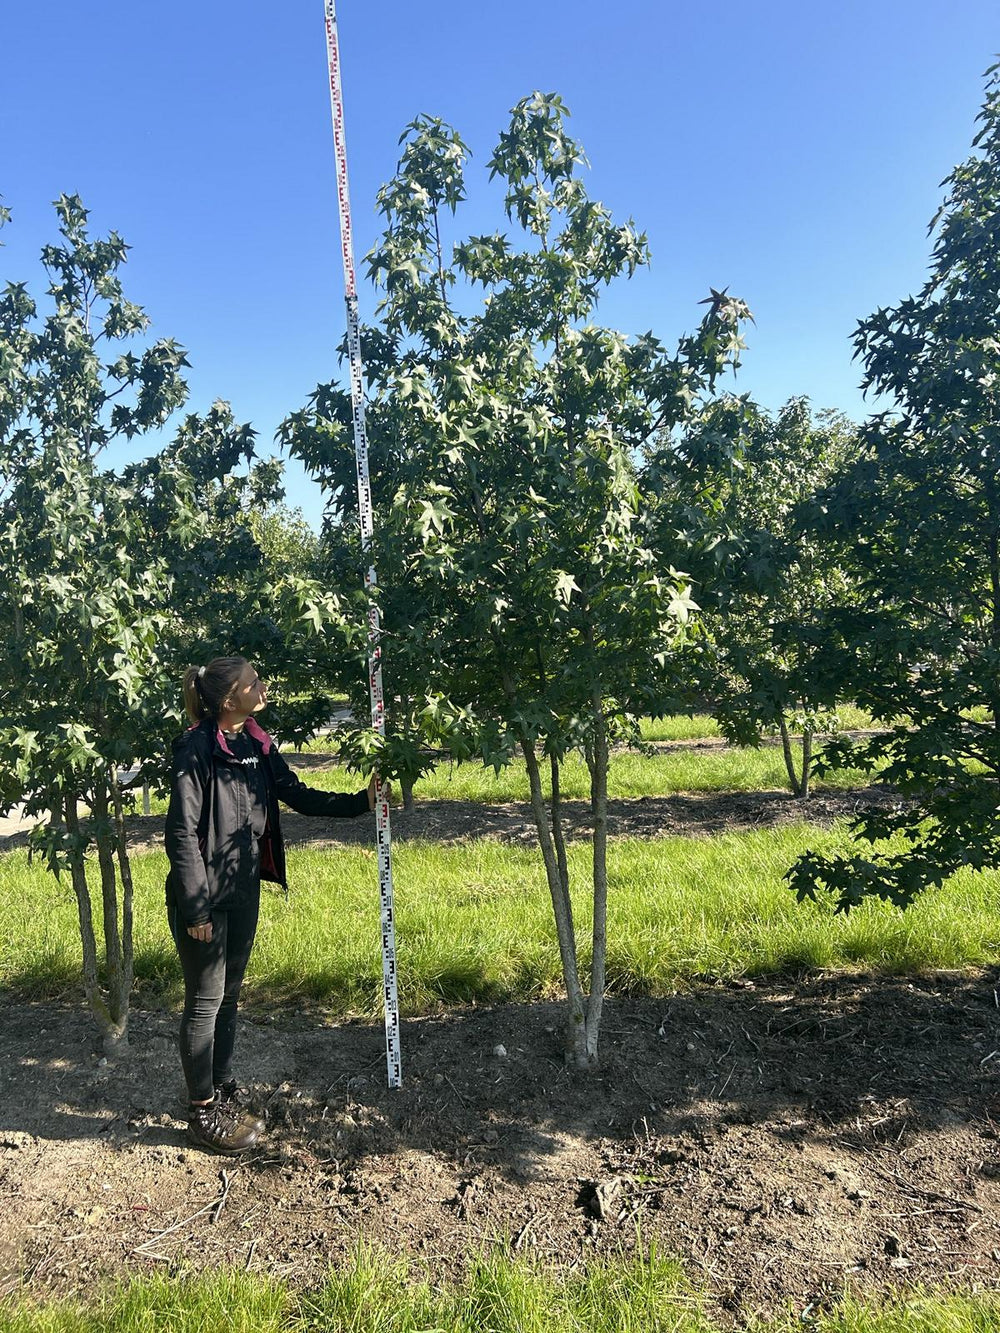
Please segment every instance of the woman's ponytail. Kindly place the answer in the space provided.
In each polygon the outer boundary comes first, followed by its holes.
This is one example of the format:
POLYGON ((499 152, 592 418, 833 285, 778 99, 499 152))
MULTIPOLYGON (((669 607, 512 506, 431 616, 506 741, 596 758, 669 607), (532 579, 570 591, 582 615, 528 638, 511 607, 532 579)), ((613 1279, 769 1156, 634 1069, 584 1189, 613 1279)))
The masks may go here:
POLYGON ((192 724, 196 724, 208 715, 203 701, 201 697, 199 673, 201 668, 190 665, 185 672, 183 680, 183 699, 186 712, 192 724))
POLYGON ((248 663, 242 656, 215 658, 203 667, 189 666, 185 672, 183 679, 183 697, 185 709, 192 725, 196 725, 207 717, 217 717, 248 663))

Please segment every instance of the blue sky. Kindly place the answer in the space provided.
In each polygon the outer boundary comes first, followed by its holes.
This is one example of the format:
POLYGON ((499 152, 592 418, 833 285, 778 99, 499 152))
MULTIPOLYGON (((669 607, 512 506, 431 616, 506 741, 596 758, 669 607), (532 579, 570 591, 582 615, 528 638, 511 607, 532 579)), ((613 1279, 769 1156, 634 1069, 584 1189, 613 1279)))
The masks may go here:
MULTIPOLYGON (((440 0, 426 6, 342 0, 338 8, 358 259, 378 235, 374 193, 393 172, 401 128, 419 112, 439 115, 454 124, 474 152, 461 231, 492 230, 505 224, 484 166, 511 105, 534 88, 561 93, 591 163, 588 188, 618 216, 631 216, 649 235, 653 266, 602 301, 601 321, 631 333, 651 329, 668 343, 695 324, 710 284, 745 297, 756 317, 738 384, 772 409, 795 393, 859 417, 864 411, 849 337, 858 319, 920 287, 930 249, 925 229, 940 200, 940 180, 969 153, 985 70, 1000 47, 996 0, 842 0, 838 3, 641 0, 509 0, 500 7, 440 0)), ((173 336, 189 350, 192 409, 222 397, 257 428, 266 454, 277 422, 334 373, 344 317, 321 0, 230 3, 47 0, 46 5, 8 5, 1 24, 5 88, 0 115, 0 192, 14 213, 0 252, 0 280, 30 279, 41 294, 36 252, 56 234, 51 202, 62 191, 81 194, 96 231, 118 230, 131 246, 125 291, 151 314, 155 336, 173 336)), ((321 510, 318 490, 292 467, 287 494, 315 522, 321 510)), ((362 314, 372 314, 373 295, 362 289, 362 314)))

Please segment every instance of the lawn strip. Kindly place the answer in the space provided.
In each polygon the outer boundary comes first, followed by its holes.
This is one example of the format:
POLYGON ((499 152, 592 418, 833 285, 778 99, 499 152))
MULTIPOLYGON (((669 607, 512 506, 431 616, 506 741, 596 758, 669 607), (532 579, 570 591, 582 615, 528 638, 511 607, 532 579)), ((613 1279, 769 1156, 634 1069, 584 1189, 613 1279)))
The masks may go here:
MULTIPOLYGON (((917 975, 929 969, 975 967, 997 959, 1000 874, 963 872, 905 912, 871 901, 847 916, 835 915, 828 901, 798 904, 782 877, 803 850, 843 846, 845 831, 800 824, 706 838, 618 839, 609 848, 608 986, 610 994, 662 995, 698 979, 763 976, 815 969, 862 968, 917 975)), ((560 964, 543 870, 535 849, 479 839, 458 847, 417 840, 397 844, 395 858, 400 1000, 404 1014, 430 1013, 445 1003, 522 1001, 560 993, 560 964)), ((371 848, 298 847, 289 854, 290 895, 266 890, 246 999, 249 1005, 306 1004, 337 1014, 380 1012, 381 976, 375 858, 371 848)), ((17 995, 50 997, 77 992, 80 963, 73 895, 21 852, 0 858, 0 984, 17 995)), ((136 982, 141 998, 176 1002, 181 990, 176 952, 166 928, 163 893, 167 861, 161 852, 134 857, 136 982)), ((590 917, 588 847, 578 842, 569 848, 578 936, 585 968, 590 917)))
MULTIPOLYGON (((551 1251, 551 1215, 531 1210, 522 1226, 502 1225, 484 1195, 476 1203, 477 1226, 451 1227, 439 1243, 449 1254, 418 1253, 381 1227, 377 1242, 359 1237, 355 1219, 327 1219, 307 1176, 281 1190, 249 1238, 232 1215, 174 1238, 161 1268, 137 1274, 134 1263, 113 1264, 122 1247, 118 1226, 107 1227, 101 1263, 87 1260, 101 1236, 84 1236, 67 1266, 50 1262, 51 1239, 34 1236, 32 1248, 42 1254, 21 1273, 8 1264, 0 1275, 0 1333, 201 1333, 301 1333, 321 1329, 382 1333, 715 1333, 788 1333, 804 1327, 835 1333, 991 1333, 1000 1318, 1000 1295, 974 1287, 979 1278, 922 1286, 901 1274, 896 1282, 885 1255, 877 1279, 856 1265, 801 1261, 798 1243, 772 1247, 787 1256, 778 1269, 765 1261, 754 1272, 752 1249, 744 1256, 746 1279, 732 1250, 700 1265, 695 1255, 674 1257, 660 1239, 650 1238, 664 1210, 615 1225, 606 1217, 594 1231, 582 1216, 579 1229, 589 1244, 563 1236, 564 1251, 551 1251)), ((252 1211, 267 1182, 230 1164, 241 1209, 252 1211)), ((378 1213, 379 1201, 368 1197, 381 1168, 374 1168, 366 1186, 358 1172, 354 1197, 366 1213, 378 1213)), ((622 1197, 634 1204, 655 1193, 628 1179, 622 1197)), ((293 1135, 284 1160, 298 1165, 302 1153, 293 1135)), ((719 1200, 698 1229, 711 1236, 719 1200)), ((195 1178, 212 1164, 197 1157, 195 1178)), ((320 1186, 336 1194, 335 1173, 320 1186)), ((570 1181, 559 1181, 559 1192, 571 1197, 570 1181)), ((684 1135, 681 1140, 696 1150, 697 1136, 684 1135)), ((182 1180, 171 1164, 161 1172, 182 1180)), ((721 1195, 734 1190, 718 1180, 721 1195)))
MULTIPOLYGON (((629 748, 614 751, 609 770, 609 798, 616 800, 687 793, 739 793, 787 790, 787 776, 780 748, 768 741, 757 749, 734 748, 721 741, 669 741, 650 755, 629 748)), ((431 801, 462 801, 486 804, 529 803, 530 795, 524 761, 516 758, 498 773, 477 763, 452 764, 446 760, 416 784, 414 795, 417 805, 431 801)), ((354 791, 362 784, 359 776, 339 766, 333 753, 320 751, 287 752, 286 757, 309 784, 324 790, 354 791)), ((589 800, 589 773, 581 756, 569 754, 561 769, 561 792, 564 800, 589 800)), ((859 790, 872 782, 872 775, 850 769, 813 779, 815 793, 859 790)), ((165 814, 166 798, 153 796, 151 813, 165 814)))

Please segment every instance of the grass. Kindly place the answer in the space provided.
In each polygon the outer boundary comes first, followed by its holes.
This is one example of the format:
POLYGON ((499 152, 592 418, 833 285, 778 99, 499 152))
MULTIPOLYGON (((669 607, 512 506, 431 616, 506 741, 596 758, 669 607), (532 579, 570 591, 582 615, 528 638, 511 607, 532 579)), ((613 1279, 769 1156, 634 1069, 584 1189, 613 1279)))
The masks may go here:
POLYGON ((649 742, 662 742, 721 737, 722 733, 715 719, 707 714, 691 715, 676 715, 659 718, 644 718, 640 720, 640 735, 643 740, 649 742))
MULTIPOLYGON (((788 788, 781 748, 769 746, 756 750, 744 750, 726 747, 711 751, 681 750, 649 756, 627 751, 613 754, 609 772, 608 793, 611 800, 683 793, 745 792, 788 788)), ((489 802, 529 801, 530 796, 524 762, 517 761, 497 775, 492 770, 471 764, 442 767, 419 783, 414 793, 421 799, 448 799, 489 802)), ((589 774, 583 759, 573 754, 564 763, 559 784, 565 799, 589 799, 589 774)), ((866 785, 872 778, 857 771, 845 771, 815 784, 816 790, 849 789, 866 785)), ((338 769, 332 769, 309 775, 309 781, 317 786, 324 782, 350 781, 338 769)))
MULTIPOLYGON (((780 746, 766 745, 757 750, 722 747, 708 751, 691 748, 648 756, 631 750, 613 754, 609 776, 609 798, 617 799, 678 794, 787 789, 787 776, 780 746)), ((498 774, 478 763, 452 764, 445 762, 416 785, 415 800, 456 800, 486 803, 528 802, 530 794, 524 761, 518 758, 498 774)), ((707 715, 643 720, 642 737, 649 742, 719 737, 718 725, 707 715)), ((565 799, 589 799, 589 776, 583 758, 572 754, 563 765, 560 788, 565 799)), ((322 790, 354 791, 362 784, 357 775, 335 765, 303 773, 306 782, 322 790)), ((853 790, 870 782, 871 776, 851 769, 814 782, 814 790, 853 790)), ((843 709, 842 726, 859 726, 870 720, 857 709, 843 709)), ((304 746, 304 753, 329 753, 332 742, 326 737, 304 746)), ((150 813, 161 816, 166 810, 166 798, 153 796, 150 813)))
MULTIPOLYGON (((624 1254, 574 1272, 556 1271, 499 1250, 474 1258, 465 1281, 444 1285, 369 1247, 360 1247, 352 1262, 312 1290, 297 1290, 269 1276, 225 1270, 189 1278, 157 1273, 99 1289, 86 1302, 76 1298, 45 1302, 7 1300, 0 1305, 0 1333, 256 1333, 551 1333, 720 1333, 720 1326, 707 1314, 705 1298, 687 1281, 679 1263, 656 1252, 624 1254)), ((937 1296, 919 1291, 874 1304, 847 1296, 830 1311, 791 1311, 775 1319, 753 1321, 748 1333, 788 1333, 805 1327, 817 1333, 992 1333, 1000 1319, 1000 1297, 995 1293, 937 1296)))
MULTIPOLYGON (((787 776, 779 747, 767 746, 755 751, 724 747, 713 751, 683 750, 649 756, 629 751, 613 754, 609 774, 609 798, 616 799, 691 793, 740 792, 787 789, 787 776)), ((531 798, 524 761, 517 759, 499 773, 475 763, 444 764, 416 784, 415 800, 448 800, 493 803, 526 802, 531 798)), ((564 799, 589 799, 589 775, 583 758, 571 754, 564 763, 560 781, 564 799)), ((302 776, 308 784, 322 790, 355 791, 361 785, 359 777, 337 766, 303 772, 302 776)), ((815 791, 855 789, 872 781, 871 775, 848 769, 813 783, 815 791)), ((154 798, 150 806, 152 814, 165 814, 166 800, 154 798)))
MULTIPOLYGON (((961 872, 945 888, 927 893, 906 913, 873 901, 846 916, 835 916, 828 902, 798 904, 781 878, 796 856, 808 848, 828 849, 845 841, 845 833, 801 825, 714 837, 615 841, 610 850, 608 986, 611 994, 666 994, 693 978, 774 975, 807 968, 874 968, 897 973, 978 965, 997 959, 1000 936, 1000 874, 961 872)), ((409 1015, 434 1010, 443 1003, 527 1001, 560 993, 560 965, 549 900, 539 856, 533 848, 510 847, 485 839, 454 848, 418 841, 396 844, 394 857, 401 1008, 409 1015)), ((247 992, 249 1005, 311 1004, 336 1014, 380 1012, 381 971, 375 862, 370 850, 295 848, 290 853, 290 896, 266 892, 247 992)), ((0 985, 27 997, 53 997, 79 991, 80 956, 73 894, 20 852, 0 856, 0 985)), ((175 949, 166 930, 163 898, 166 858, 161 852, 135 856, 136 978, 141 1000, 174 1003, 181 993, 175 949)), ((589 926, 587 845, 570 847, 578 933, 585 956, 589 926)))
MULTIPOLYGON (((640 723, 640 733, 643 740, 650 742, 659 742, 720 737, 722 733, 715 719, 707 714, 675 715, 662 718, 643 718, 640 723)), ((872 728, 875 724, 871 715, 853 705, 843 705, 836 711, 839 730, 872 728)))
MULTIPOLYGON (((715 718, 708 714, 678 714, 657 718, 644 718, 640 720, 640 733, 643 740, 650 742, 658 742, 721 737, 722 733, 715 718)), ((866 729, 875 725, 871 715, 853 705, 843 705, 837 711, 839 729, 866 729)), ((303 744, 302 749, 307 752, 328 752, 333 746, 330 734, 325 734, 303 744)))

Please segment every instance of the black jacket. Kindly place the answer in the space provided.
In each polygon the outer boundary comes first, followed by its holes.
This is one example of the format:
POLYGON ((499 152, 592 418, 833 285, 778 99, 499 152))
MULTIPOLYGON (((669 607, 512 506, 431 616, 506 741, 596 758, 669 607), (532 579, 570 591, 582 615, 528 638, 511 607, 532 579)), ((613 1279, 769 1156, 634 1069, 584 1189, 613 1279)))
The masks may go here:
POLYGON ((266 787, 267 825, 258 845, 250 823, 250 798, 243 766, 229 750, 214 719, 206 719, 180 736, 174 743, 170 798, 165 827, 165 846, 170 866, 166 886, 167 898, 175 900, 179 914, 187 927, 209 921, 212 910, 233 908, 255 893, 261 878, 286 886, 286 868, 278 805, 279 799, 301 814, 332 817, 352 817, 369 811, 366 789, 352 795, 318 791, 301 782, 290 769, 267 734, 249 717, 243 728, 258 751, 266 787))

